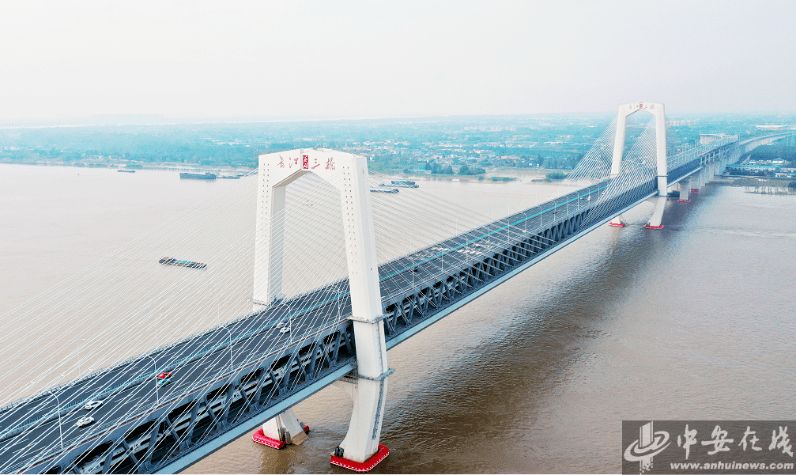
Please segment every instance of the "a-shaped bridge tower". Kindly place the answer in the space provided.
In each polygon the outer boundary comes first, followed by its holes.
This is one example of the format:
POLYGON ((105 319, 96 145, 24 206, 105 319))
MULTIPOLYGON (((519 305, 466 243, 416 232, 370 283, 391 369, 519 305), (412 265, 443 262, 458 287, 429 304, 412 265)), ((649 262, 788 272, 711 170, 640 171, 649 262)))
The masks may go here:
MULTIPOLYGON (((282 298, 282 263, 285 240, 284 216, 286 187, 305 174, 313 173, 334 186, 340 192, 350 293, 351 314, 356 352, 356 374, 338 382, 351 396, 354 406, 348 433, 333 455, 331 462, 343 466, 372 468, 387 455, 387 449, 379 444, 386 396, 388 369, 374 227, 371 208, 366 158, 359 156, 335 151, 307 149, 259 156, 258 206, 255 244, 254 311, 264 310, 282 298)), ((262 432, 255 433, 255 440, 265 445, 280 447, 288 441, 298 445, 306 439, 305 428, 297 420, 291 408, 263 424, 262 432)))
MULTIPOLYGON (((656 176, 658 195, 653 214, 647 226, 652 229, 662 229, 661 223, 666 200, 668 193, 668 165, 665 108, 663 103, 641 103, 624 104, 620 106, 616 121, 616 129, 610 177, 615 179, 620 173, 625 146, 625 138, 628 116, 640 111, 644 111, 653 115, 655 122, 655 146, 656 176)), ((624 226, 625 222, 620 214, 610 223, 615 226, 624 226)))

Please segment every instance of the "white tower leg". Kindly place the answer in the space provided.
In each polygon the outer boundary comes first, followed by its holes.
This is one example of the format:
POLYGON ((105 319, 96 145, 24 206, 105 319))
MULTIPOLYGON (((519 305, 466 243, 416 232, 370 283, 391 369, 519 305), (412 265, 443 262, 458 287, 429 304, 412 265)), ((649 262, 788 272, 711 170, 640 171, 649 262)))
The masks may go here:
POLYGON ((359 378, 355 390, 351 393, 354 404, 349 430, 336 455, 349 461, 365 463, 378 451, 385 404, 388 372, 386 348, 383 323, 374 229, 370 209, 370 197, 367 175, 366 161, 362 158, 351 172, 351 178, 343 183, 341 193, 346 219, 345 226, 351 296, 352 313, 357 357, 357 374, 359 378))
POLYGON ((618 113, 615 134, 614 148, 612 158, 612 165, 610 175, 611 178, 618 176, 620 172, 624 148, 627 116, 636 111, 631 109, 631 104, 621 105, 618 113))
POLYGON ((386 403, 387 380, 386 373, 382 377, 374 379, 359 376, 336 382, 335 385, 346 391, 353 401, 352 414, 348 432, 333 456, 359 463, 365 463, 375 455, 379 449, 379 442, 384 410, 386 403))
POLYGON ((653 109, 647 110, 655 116, 656 124, 656 149, 657 177, 659 196, 666 197, 667 193, 668 167, 665 118, 664 104, 659 104, 653 109))

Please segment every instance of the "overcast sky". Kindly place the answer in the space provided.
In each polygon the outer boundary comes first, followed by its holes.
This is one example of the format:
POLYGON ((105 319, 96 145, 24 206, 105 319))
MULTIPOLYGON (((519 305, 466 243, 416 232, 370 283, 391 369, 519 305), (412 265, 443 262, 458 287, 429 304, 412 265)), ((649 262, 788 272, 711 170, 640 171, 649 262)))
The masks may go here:
POLYGON ((0 0, 0 120, 100 114, 162 114, 173 117, 348 118, 613 111, 621 103, 641 100, 666 103, 669 112, 796 111, 796 1, 681 1, 577 2, 351 1, 284 2, 112 1, 60 1, 0 0))

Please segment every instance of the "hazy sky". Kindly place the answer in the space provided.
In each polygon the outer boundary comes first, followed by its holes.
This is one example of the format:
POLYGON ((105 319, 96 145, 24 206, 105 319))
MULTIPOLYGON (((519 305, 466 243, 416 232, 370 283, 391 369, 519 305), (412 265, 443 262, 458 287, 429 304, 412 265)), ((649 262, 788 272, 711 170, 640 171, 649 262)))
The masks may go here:
POLYGON ((173 116, 287 118, 324 117, 405 117, 452 115, 611 111, 620 103, 642 100, 666 103, 668 112, 796 111, 796 1, 717 1, 539 2, 389 1, 244 2, 152 1, 60 1, 0 0, 0 119, 107 114, 162 114, 173 116))

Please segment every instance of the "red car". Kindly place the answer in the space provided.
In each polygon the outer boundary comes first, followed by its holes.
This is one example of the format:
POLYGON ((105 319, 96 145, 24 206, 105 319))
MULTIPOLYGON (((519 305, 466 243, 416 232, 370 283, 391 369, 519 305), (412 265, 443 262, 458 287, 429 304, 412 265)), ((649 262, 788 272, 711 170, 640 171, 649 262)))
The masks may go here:
POLYGON ((161 372, 157 377, 157 383, 156 383, 158 387, 162 387, 167 385, 171 383, 172 373, 170 372, 161 372))

